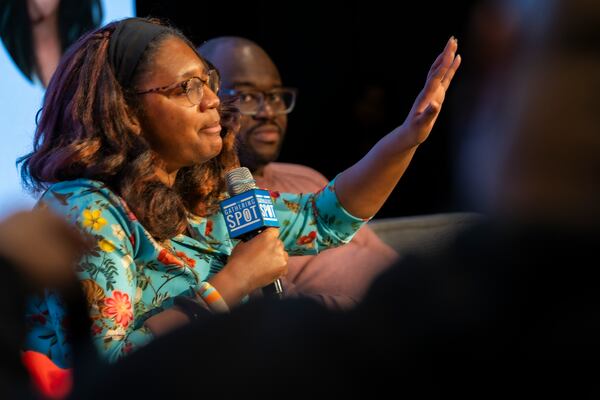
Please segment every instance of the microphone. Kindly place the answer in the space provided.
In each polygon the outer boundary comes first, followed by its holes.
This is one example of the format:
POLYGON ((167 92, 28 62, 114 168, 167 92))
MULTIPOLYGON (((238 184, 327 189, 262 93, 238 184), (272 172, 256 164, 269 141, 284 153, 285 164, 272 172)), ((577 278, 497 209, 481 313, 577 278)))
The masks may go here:
MULTIPOLYGON (((259 234, 269 227, 276 227, 280 226, 274 211, 274 207, 269 192, 258 188, 250 171, 245 167, 239 167, 226 173, 227 191, 230 197, 221 202, 220 207, 226 222, 227 229, 231 238, 247 241, 259 234)), ((262 290, 265 296, 283 298, 283 286, 280 279, 276 279, 273 283, 266 286, 262 290)))

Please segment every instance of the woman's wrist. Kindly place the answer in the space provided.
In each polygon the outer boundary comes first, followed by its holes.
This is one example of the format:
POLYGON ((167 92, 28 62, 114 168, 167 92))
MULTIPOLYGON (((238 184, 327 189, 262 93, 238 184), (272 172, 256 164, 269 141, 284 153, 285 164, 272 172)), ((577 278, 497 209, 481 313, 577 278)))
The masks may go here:
POLYGON ((229 308, 230 308, 240 303, 242 299, 249 293, 245 285, 238 277, 231 275, 228 269, 225 268, 213 276, 208 281, 219 293, 229 308))
POLYGON ((200 284, 199 288, 196 293, 199 298, 204 302, 213 313, 225 313, 229 312, 229 307, 219 291, 210 283, 205 281, 200 284))
POLYGON ((397 152, 403 152, 412 150, 416 149, 419 145, 423 143, 425 139, 420 139, 418 133, 417 128, 408 126, 404 122, 403 124, 394 129, 391 133, 391 138, 392 142, 388 144, 389 148, 397 152))

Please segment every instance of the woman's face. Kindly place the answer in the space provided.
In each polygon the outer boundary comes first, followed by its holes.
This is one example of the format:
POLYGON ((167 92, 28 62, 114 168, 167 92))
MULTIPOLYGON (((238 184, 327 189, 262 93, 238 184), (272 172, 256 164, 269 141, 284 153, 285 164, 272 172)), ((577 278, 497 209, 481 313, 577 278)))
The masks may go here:
POLYGON ((57 10, 60 0, 27 0, 27 7, 29 16, 31 21, 35 23, 40 21, 49 16, 57 10))
MULTIPOLYGON (((218 112, 219 98, 204 84, 202 102, 194 106, 188 99, 183 89, 179 87, 165 92, 154 92, 141 95, 142 112, 140 118, 142 134, 165 164, 168 174, 180 168, 205 162, 219 154, 222 147, 220 117, 218 112)), ((208 72, 207 67, 194 51, 182 39, 170 37, 163 41, 156 53, 148 73, 142 77, 136 88, 137 92, 174 84, 196 76, 205 79, 208 72)))

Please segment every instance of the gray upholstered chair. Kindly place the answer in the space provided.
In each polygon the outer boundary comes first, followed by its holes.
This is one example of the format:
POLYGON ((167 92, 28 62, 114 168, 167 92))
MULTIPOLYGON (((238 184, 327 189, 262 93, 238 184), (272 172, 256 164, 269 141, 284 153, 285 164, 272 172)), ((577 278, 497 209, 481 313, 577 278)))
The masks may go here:
POLYGON ((459 232, 483 219, 481 214, 465 212, 447 213, 380 219, 373 219, 368 224, 383 241, 395 249, 401 256, 408 253, 413 253, 424 256, 434 255, 446 246, 459 232))

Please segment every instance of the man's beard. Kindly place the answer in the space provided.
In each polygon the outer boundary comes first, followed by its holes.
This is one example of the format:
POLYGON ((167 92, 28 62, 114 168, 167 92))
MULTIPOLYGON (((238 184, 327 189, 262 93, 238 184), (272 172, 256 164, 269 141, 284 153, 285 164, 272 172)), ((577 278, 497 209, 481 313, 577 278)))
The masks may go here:
POLYGON ((241 166, 247 167, 252 172, 256 171, 258 168, 263 167, 269 163, 275 161, 278 157, 280 152, 281 144, 277 147, 277 149, 269 154, 263 154, 256 152, 243 140, 238 137, 238 139, 236 143, 238 156, 240 161, 241 166))

